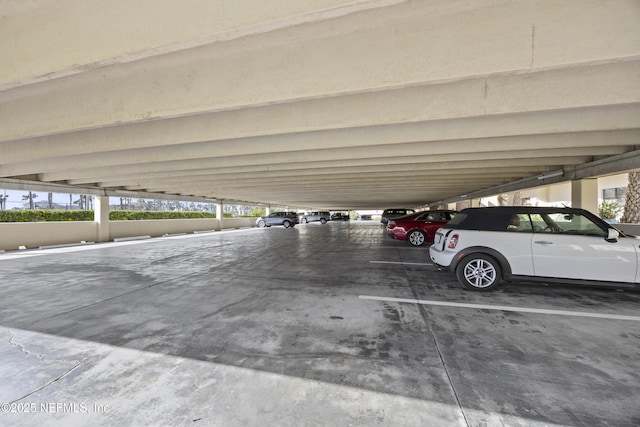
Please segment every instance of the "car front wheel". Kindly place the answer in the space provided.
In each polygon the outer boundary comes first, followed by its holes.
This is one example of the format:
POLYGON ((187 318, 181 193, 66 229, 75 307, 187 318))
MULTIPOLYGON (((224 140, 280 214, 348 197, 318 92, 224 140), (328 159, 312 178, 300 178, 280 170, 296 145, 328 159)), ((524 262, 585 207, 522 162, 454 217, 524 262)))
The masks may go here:
POLYGON ((407 236, 407 241, 413 246, 423 246, 426 241, 426 236, 422 231, 416 230, 412 230, 407 236))
POLYGON ((321 224, 326 224, 327 220, 325 218, 321 218, 320 221, 321 224))
POLYGON ((290 221, 285 220, 283 223, 283 225, 285 228, 289 228, 291 225, 290 221))
POLYGON ((257 225, 258 225, 258 227, 262 228, 266 226, 266 224, 264 220, 260 220, 257 225))
POLYGON ((493 289, 501 281, 501 273, 500 268, 496 260, 488 255, 480 254, 473 254, 464 258, 458 265, 456 269, 456 275, 458 279, 465 287, 473 290, 486 291, 493 289))

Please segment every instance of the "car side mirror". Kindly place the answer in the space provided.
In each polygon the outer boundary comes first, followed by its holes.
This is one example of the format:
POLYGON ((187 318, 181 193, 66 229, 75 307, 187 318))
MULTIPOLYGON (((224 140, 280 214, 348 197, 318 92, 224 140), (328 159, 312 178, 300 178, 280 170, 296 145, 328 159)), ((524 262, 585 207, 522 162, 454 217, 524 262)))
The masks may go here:
POLYGON ((607 230, 607 234, 606 241, 611 242, 617 242, 618 238, 619 238, 620 234, 616 229, 610 228, 608 229, 607 230))

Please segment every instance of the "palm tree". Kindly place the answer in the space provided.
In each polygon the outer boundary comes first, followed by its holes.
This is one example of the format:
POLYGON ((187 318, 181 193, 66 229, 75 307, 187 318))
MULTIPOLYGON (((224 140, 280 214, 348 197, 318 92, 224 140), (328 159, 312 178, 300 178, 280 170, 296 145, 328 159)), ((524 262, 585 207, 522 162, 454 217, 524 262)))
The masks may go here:
POLYGON ((22 198, 23 201, 29 200, 29 209, 32 210, 34 209, 34 199, 38 197, 38 195, 29 191, 30 192, 26 195, 23 195, 22 198))
POLYGON ((629 182, 626 195, 626 199, 623 216, 619 221, 623 223, 640 223, 640 171, 629 172, 628 177, 629 182))
POLYGON ((516 191, 514 194, 513 201, 513 206, 520 206, 522 203, 522 196, 520 191, 516 191))

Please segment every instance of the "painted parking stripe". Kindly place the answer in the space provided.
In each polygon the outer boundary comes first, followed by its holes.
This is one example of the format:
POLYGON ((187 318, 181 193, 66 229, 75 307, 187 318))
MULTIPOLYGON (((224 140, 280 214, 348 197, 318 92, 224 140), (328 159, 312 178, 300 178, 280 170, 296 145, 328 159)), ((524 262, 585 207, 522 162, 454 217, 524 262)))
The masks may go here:
POLYGON ((359 295, 360 299, 407 303, 427 305, 478 309, 530 313, 582 317, 598 318, 614 320, 640 321, 640 316, 630 316, 611 314, 592 313, 588 312, 572 311, 541 309, 522 307, 494 305, 489 305, 462 303, 411 299, 359 295))
POLYGON ((434 264, 430 263, 422 263, 402 262, 382 261, 370 261, 370 263, 375 264, 389 264, 406 265, 410 265, 427 266, 431 266, 434 264))
POLYGON ((39 249, 31 249, 23 251, 14 251, 3 253, 0 250, 0 261, 17 259, 41 256, 53 254, 69 253, 117 247, 161 242, 165 240, 187 239, 192 238, 212 236, 258 230, 258 228, 243 228, 239 229, 231 229, 218 231, 200 232, 166 236, 148 239, 143 239, 114 241, 99 243, 68 245, 62 245, 55 247, 42 247, 39 249))

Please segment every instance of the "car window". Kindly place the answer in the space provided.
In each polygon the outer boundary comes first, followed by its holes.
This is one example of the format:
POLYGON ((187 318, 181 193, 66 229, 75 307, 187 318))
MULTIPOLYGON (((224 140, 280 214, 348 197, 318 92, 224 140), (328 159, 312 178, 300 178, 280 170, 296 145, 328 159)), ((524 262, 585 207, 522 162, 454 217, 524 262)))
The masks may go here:
POLYGON ((507 227, 507 231, 518 232, 531 232, 533 230, 530 218, 528 214, 515 214, 510 220, 507 227))
POLYGON ((388 209, 383 212, 383 215, 390 215, 388 214, 395 215, 407 215, 411 213, 414 213, 415 211, 408 209, 410 210, 404 209, 388 209))
POLYGON ((442 212, 432 212, 427 214, 425 220, 432 221, 447 221, 446 214, 442 212))
POLYGON ((534 230, 537 232, 563 234, 584 235, 605 237, 605 231, 601 228, 589 218, 579 213, 573 213, 569 214, 563 213, 552 213, 548 214, 539 214, 531 215, 534 226, 534 230))
POLYGON ((548 233, 552 233, 554 225, 552 221, 546 216, 539 214, 531 214, 530 216, 534 232, 538 233, 542 233, 544 232, 548 233))
POLYGON ((588 235, 604 237, 606 232, 603 230, 591 220, 582 214, 553 214, 553 219, 559 227, 562 233, 569 234, 573 234, 588 235))

